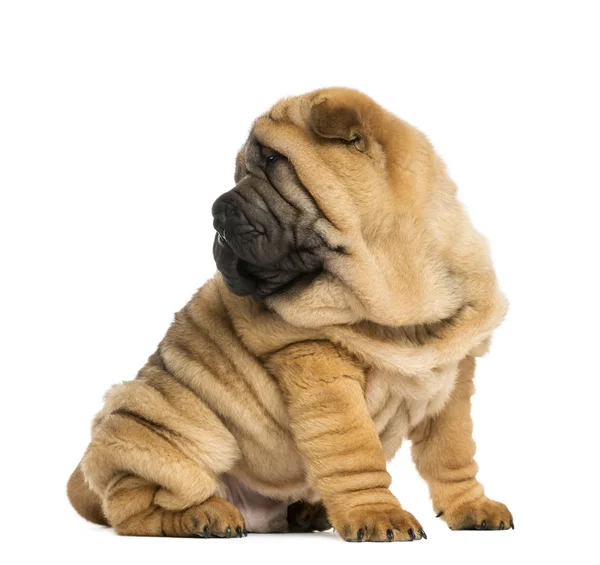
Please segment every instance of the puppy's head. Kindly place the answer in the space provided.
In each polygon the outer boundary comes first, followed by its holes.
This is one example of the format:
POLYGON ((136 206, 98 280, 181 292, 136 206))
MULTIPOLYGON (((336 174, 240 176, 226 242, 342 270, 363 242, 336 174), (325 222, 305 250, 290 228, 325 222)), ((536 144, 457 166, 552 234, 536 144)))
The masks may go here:
POLYGON ((333 87, 280 101, 266 114, 257 119, 246 142, 237 157, 234 188, 217 199, 213 206, 215 231, 214 258, 228 288, 235 294, 252 296, 294 324, 306 327, 368 320, 387 325, 409 325, 437 321, 453 315, 470 297, 467 278, 469 269, 491 271, 484 242, 471 227, 455 197, 455 187, 446 174, 445 167, 422 134, 357 91, 333 87))

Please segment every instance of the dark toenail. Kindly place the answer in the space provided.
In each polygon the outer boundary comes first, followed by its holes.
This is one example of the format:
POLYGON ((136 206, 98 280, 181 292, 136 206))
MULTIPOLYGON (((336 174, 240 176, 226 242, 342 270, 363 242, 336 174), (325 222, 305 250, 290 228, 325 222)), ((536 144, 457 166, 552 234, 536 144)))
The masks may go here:
POLYGON ((513 529, 514 531, 515 527, 514 529, 514 524, 513 520, 511 520, 510 525, 511 529, 513 529))
POLYGON ((357 533, 357 539, 361 542, 364 536, 364 531, 363 529, 359 529, 357 533))
POLYGON ((203 530, 204 536, 206 538, 210 537, 209 536, 209 527, 207 526, 205 526, 203 530))
POLYGON ((242 537, 243 533, 242 532, 242 528, 238 526, 236 529, 236 534, 237 532, 238 537, 242 537))
POLYGON ((414 540, 416 539, 416 535, 413 529, 412 528, 408 530, 408 533, 412 540, 414 540))
POLYGON ((436 516, 436 518, 437 518, 441 517, 444 513, 444 511, 440 511, 436 516))
POLYGON ((485 530, 487 525, 486 520, 483 520, 481 524, 481 528, 485 530))
POLYGON ((420 529, 419 530, 420 535, 421 533, 422 538, 427 539, 427 536, 424 530, 422 528, 420 529))
POLYGON ((229 538, 231 537, 232 533, 231 528, 229 527, 227 527, 226 532, 226 537, 229 538))
POLYGON ((248 532, 246 528, 244 528, 243 531, 244 536, 247 536, 248 534, 248 532))
POLYGON ((388 540, 392 541, 394 538, 394 534, 392 529, 387 529, 387 536, 388 540))
POLYGON ((504 522, 502 520, 499 525, 499 529, 502 530, 504 530, 505 526, 504 522))

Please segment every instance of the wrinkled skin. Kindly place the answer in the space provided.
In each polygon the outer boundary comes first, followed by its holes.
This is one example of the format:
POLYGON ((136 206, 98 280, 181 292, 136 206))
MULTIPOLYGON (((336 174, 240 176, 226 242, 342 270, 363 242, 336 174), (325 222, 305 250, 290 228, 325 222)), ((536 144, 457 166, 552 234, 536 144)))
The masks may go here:
POLYGON ((434 508, 452 529, 506 529, 514 524, 509 508, 486 497, 477 476, 470 410, 476 357, 486 352, 491 334, 506 314, 506 301, 498 288, 486 241, 474 230, 456 196, 456 187, 425 136, 357 91, 334 88, 282 100, 253 123, 250 137, 238 155, 234 188, 214 202, 215 258, 221 274, 205 284, 176 316, 162 342, 134 380, 113 387, 93 424, 91 443, 69 482, 69 499, 81 515, 97 523, 110 524, 120 535, 240 537, 249 531, 314 531, 332 527, 347 541, 407 541, 427 538, 419 522, 392 494, 386 464, 408 437, 417 468, 428 484, 434 508))
POLYGON ((213 254, 217 265, 230 291, 241 296, 250 295, 261 301, 276 293, 283 291, 291 287, 309 283, 323 268, 323 251, 328 245, 314 229, 315 222, 323 216, 312 198, 298 178, 291 163, 281 155, 251 139, 243 155, 238 156, 235 188, 220 196, 213 205, 214 228, 217 232, 213 247, 213 254))

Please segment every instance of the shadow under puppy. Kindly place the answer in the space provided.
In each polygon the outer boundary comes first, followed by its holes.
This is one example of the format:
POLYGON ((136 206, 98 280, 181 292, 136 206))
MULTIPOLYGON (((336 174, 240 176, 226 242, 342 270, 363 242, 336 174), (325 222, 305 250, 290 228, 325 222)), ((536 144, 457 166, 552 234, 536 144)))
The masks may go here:
POLYGON ((156 351, 134 380, 115 386, 107 394, 104 408, 93 421, 91 443, 67 486, 72 505, 89 521, 111 525, 119 534, 155 536, 243 536, 246 532, 307 531, 334 528, 346 541, 400 541, 427 537, 417 519, 403 508, 391 492, 386 463, 409 437, 417 468, 428 484, 435 511, 454 529, 509 529, 513 521, 505 505, 488 499, 476 477, 470 408, 476 356, 485 352, 492 332, 506 314, 506 302, 499 290, 485 241, 473 228, 456 197, 456 188, 425 136, 356 90, 332 88, 282 100, 256 121, 237 159, 234 188, 217 199, 213 207, 215 229, 214 256, 220 273, 204 285, 178 314, 156 351))

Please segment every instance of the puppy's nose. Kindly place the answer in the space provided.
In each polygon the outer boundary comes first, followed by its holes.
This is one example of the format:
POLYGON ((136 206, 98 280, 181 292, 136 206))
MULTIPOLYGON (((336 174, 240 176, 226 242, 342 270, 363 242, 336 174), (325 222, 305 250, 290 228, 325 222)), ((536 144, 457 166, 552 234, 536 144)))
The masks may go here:
POLYGON ((225 227, 227 219, 227 209, 230 205, 225 201, 224 196, 229 193, 224 193, 226 194, 220 196, 214 203, 212 207, 213 222, 213 226, 216 231, 224 238, 225 227))

